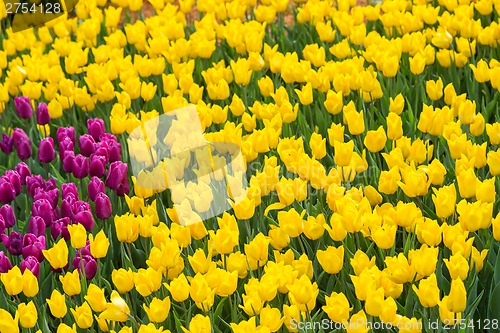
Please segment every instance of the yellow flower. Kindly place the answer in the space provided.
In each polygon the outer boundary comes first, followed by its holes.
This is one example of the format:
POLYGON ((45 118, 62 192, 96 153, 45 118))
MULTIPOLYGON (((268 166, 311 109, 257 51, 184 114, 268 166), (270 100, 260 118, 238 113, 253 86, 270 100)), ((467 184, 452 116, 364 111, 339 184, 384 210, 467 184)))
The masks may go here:
POLYGON ((80 249, 86 246, 87 237, 87 233, 85 228, 82 224, 78 223, 74 224, 72 224, 67 227, 69 234, 70 232, 70 236, 71 246, 75 249, 80 249))
POLYGON ((451 284, 451 288, 448 297, 447 307, 453 312, 458 313, 465 311, 467 302, 467 293, 466 289, 462 280, 458 279, 453 279, 451 284))
POLYGON ((375 153, 380 151, 385 148, 384 147, 387 140, 387 137, 383 127, 381 125, 377 130, 373 131, 375 130, 368 131, 366 135, 364 140, 364 144, 367 148, 370 151, 375 153))
POLYGON ((332 292, 331 296, 325 296, 326 305, 321 308, 326 312, 329 318, 335 322, 342 323, 347 322, 349 318, 349 314, 352 309, 344 293, 340 293, 332 292))
POLYGON ((13 296, 17 295, 23 291, 23 276, 18 266, 14 266, 14 267, 10 269, 7 273, 0 273, 0 279, 4 286, 6 291, 9 295, 13 296))
POLYGON ((126 270, 122 268, 113 270, 112 275, 112 281, 114 285, 121 294, 125 293, 133 289, 134 285, 134 274, 131 269, 126 270))
POLYGON ((182 302, 188 298, 189 296, 189 285, 187 280, 184 274, 181 273, 178 277, 174 278, 170 283, 171 284, 164 284, 165 286, 169 291, 173 299, 177 302, 182 302))
POLYGON ((74 317, 76 323, 80 328, 85 329, 89 328, 92 326, 93 322, 92 310, 87 302, 83 302, 82 306, 76 306, 75 309, 71 309, 71 311, 74 317))
POLYGON ((23 274, 23 293, 28 297, 33 297, 37 295, 39 291, 38 279, 29 269, 25 269, 24 273, 23 274))
POLYGON ((443 95, 443 83, 440 77, 437 81, 431 80, 427 81, 426 84, 426 91, 428 95, 431 100, 436 101, 440 99, 443 95))
POLYGON ((305 106, 311 104, 313 101, 313 92, 311 83, 307 83, 307 84, 303 86, 301 90, 295 89, 295 91, 297 94, 299 98, 301 104, 305 106))
POLYGON ((169 313, 171 304, 169 297, 164 298, 166 299, 161 300, 155 297, 154 297, 148 307, 143 303, 143 307, 148 317, 151 322, 160 323, 165 321, 169 313))
POLYGON ((65 240, 62 237, 51 249, 42 251, 44 256, 49 262, 52 268, 56 269, 65 268, 68 263, 68 257, 69 253, 67 245, 65 240))
POLYGON ((38 315, 37 310, 32 300, 28 304, 22 303, 21 302, 18 306, 18 313, 20 320, 20 325, 24 328, 33 328, 36 324, 38 319, 38 315))
POLYGON ((18 333, 20 332, 18 324, 19 318, 19 313, 16 313, 15 317, 13 318, 11 314, 7 311, 3 309, 0 309, 0 332, 18 333))
POLYGON ((79 271, 75 269, 73 272, 68 272, 63 276, 59 276, 59 280, 61 281, 63 288, 64 292, 69 296, 74 296, 80 294, 81 290, 81 285, 80 280, 79 271))
POLYGON ((335 274, 339 273, 343 266, 344 256, 344 247, 342 246, 336 248, 332 246, 328 246, 326 250, 318 250, 316 254, 317 259, 324 271, 330 274, 335 274))
POLYGON ((120 296, 115 290, 113 290, 110 298, 111 302, 106 304, 106 309, 101 313, 100 317, 107 320, 114 321, 123 322, 127 321, 130 315, 130 310, 126 302, 120 296))
POLYGON ((93 235, 89 233, 90 247, 90 251, 93 257, 97 259, 98 258, 103 258, 106 256, 110 243, 103 230, 102 230, 96 235, 95 240, 93 235))
POLYGON ((99 288, 98 286, 94 284, 90 284, 87 290, 87 294, 84 299, 88 302, 92 309, 96 312, 101 312, 105 310, 106 308, 106 300, 104 294, 104 289, 99 288))
POLYGON ((66 303, 64 294, 58 293, 60 292, 54 289, 52 292, 51 296, 48 300, 47 298, 47 303, 49 306, 50 311, 53 316, 57 318, 62 318, 66 315, 67 311, 66 303))

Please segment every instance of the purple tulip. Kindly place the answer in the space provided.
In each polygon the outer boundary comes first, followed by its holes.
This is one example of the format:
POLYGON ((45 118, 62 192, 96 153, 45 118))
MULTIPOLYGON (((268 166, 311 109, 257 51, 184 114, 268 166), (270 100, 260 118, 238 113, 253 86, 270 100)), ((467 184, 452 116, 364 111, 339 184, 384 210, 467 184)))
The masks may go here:
POLYGON ((35 235, 36 237, 45 235, 46 227, 45 222, 42 217, 38 216, 32 216, 29 221, 28 232, 35 235))
POLYGON ((63 183, 61 186, 63 199, 64 198, 68 197, 67 196, 71 194, 76 198, 80 197, 79 196, 79 193, 75 183, 63 183))
POLYGON ((63 164, 63 170, 67 173, 72 173, 73 164, 74 158, 75 160, 75 155, 73 151, 67 151, 64 153, 63 164))
POLYGON ((95 142, 94 138, 90 135, 88 134, 84 134, 79 137, 80 152, 81 150, 82 155, 88 157, 95 152, 95 142))
POLYGON ((22 190, 22 186, 20 176, 18 172, 14 170, 7 170, 4 175, 9 178, 10 181, 14 187, 16 194, 16 196, 20 194, 22 190))
POLYGON ((93 229, 94 225, 94 219, 92 213, 89 208, 89 210, 80 211, 80 212, 74 214, 72 219, 73 223, 79 223, 83 225, 87 231, 91 231, 93 229))
POLYGON ((63 137, 65 138, 61 141, 59 141, 59 155, 61 160, 63 160, 65 157, 67 152, 73 152, 74 154, 74 144, 69 137, 63 137))
POLYGON ((89 134, 93 137, 95 141, 99 141, 101 136, 105 134, 105 129, 104 122, 102 119, 98 118, 93 118, 95 119, 89 119, 87 122, 87 126, 89 134))
POLYGON ((95 146, 95 150, 94 155, 98 155, 104 157, 107 163, 109 158, 108 147, 107 143, 105 142, 96 142, 95 146))
POLYGON ((96 260, 92 257, 88 255, 85 255, 81 256, 76 256, 73 261, 72 263, 73 269, 77 269, 81 273, 83 269, 87 280, 91 280, 96 274, 97 270, 97 264, 96 260))
POLYGON ((109 162, 121 161, 121 145, 119 142, 115 141, 109 141, 108 146, 109 162))
POLYGON ((9 259, 2 250, 1 252, 0 250, 0 273, 7 273, 13 267, 9 259))
POLYGON ((31 157, 32 155, 31 140, 27 139, 22 139, 18 141, 17 141, 15 145, 16 145, 16 151, 19 158, 20 159, 24 161, 31 157))
POLYGON ((92 257, 92 255, 90 251, 90 241, 88 240, 87 239, 86 244, 83 248, 78 249, 75 256, 78 257, 87 255, 92 257))
POLYGON ((29 140, 29 136, 27 135, 23 129, 19 128, 14 128, 12 136, 12 140, 14 144, 15 144, 24 139, 29 140))
POLYGON ((93 201, 95 201, 98 193, 105 192, 105 186, 104 182, 97 177, 93 176, 88 184, 88 194, 89 198, 93 201))
POLYGON ((104 220, 109 218, 111 216, 112 212, 112 206, 109 197, 104 193, 102 192, 97 194, 97 196, 95 200, 95 208, 96 216, 100 219, 104 220))
POLYGON ((100 155, 92 154, 90 158, 89 172, 90 176, 96 176, 100 178, 104 176, 106 169, 106 158, 100 155))
POLYGON ((68 230, 67 227, 70 223, 70 219, 68 217, 64 217, 54 221, 50 227, 52 237, 54 241, 61 235, 66 241, 70 239, 70 235, 68 230))
POLYGON ((49 227, 51 223, 52 223, 54 218, 53 211, 52 207, 49 201, 45 199, 39 199, 34 202, 32 206, 32 216, 38 216, 42 217, 45 222, 46 227, 49 227))
POLYGON ((16 222, 16 219, 12 206, 8 204, 4 204, 0 209, 0 215, 3 219, 5 223, 5 228, 10 228, 14 226, 16 222))
POLYGON ((57 188, 50 190, 47 191, 41 188, 37 188, 35 191, 35 194, 33 198, 35 201, 39 199, 45 199, 49 201, 53 209, 57 207, 57 205, 59 198, 59 189, 57 188))
POLYGON ((114 190, 118 190, 128 180, 127 177, 128 165, 120 161, 117 161, 110 164, 108 172, 106 179, 106 185, 110 188, 114 190))
POLYGON ((37 107, 36 116, 37 124, 40 125, 45 125, 49 123, 51 119, 49 113, 47 104, 43 102, 40 102, 37 107))
POLYGON ((89 172, 89 159, 80 154, 78 154, 73 158, 71 169, 73 174, 76 178, 81 179, 87 177, 89 172))
POLYGON ((12 231, 10 235, 9 236, 5 235, 6 234, 1 235, 1 239, 10 254, 16 256, 22 254, 23 237, 20 233, 16 231, 12 231))
POLYGON ((78 197, 77 199, 72 193, 68 193, 67 196, 64 196, 61 202, 61 216, 64 217, 72 218, 73 216, 73 204, 78 201, 78 197))
POLYGON ((13 151, 14 143, 11 137, 5 134, 2 134, 2 139, 0 142, 0 148, 5 154, 9 154, 13 151))
POLYGON ((30 256, 34 256, 40 262, 44 260, 44 257, 42 251, 46 249, 46 243, 45 236, 38 236, 38 237, 33 234, 26 234, 23 238, 23 242, 22 255, 25 259, 30 256))
POLYGON ((15 97, 14 101, 16 111, 20 117, 24 119, 28 119, 32 117, 33 111, 33 109, 31 105, 29 97, 23 96, 19 97, 15 97))
POLYGON ((51 178, 46 181, 44 181, 44 187, 45 191, 50 191, 54 189, 57 189, 57 185, 55 179, 53 178, 51 178))
POLYGON ((42 176, 40 175, 31 175, 26 178, 26 187, 28 192, 32 198, 33 198, 36 193, 36 189, 40 188, 44 189, 45 182, 42 176))
POLYGON ((0 215, 0 235, 3 234, 5 234, 6 228, 5 221, 3 217, 3 216, 0 215))
POLYGON ((0 179, 0 202, 6 204, 10 203, 11 202, 15 199, 16 195, 16 191, 13 184, 11 183, 9 178, 6 176, 1 176, 0 179))
POLYGON ((49 163, 53 161, 55 157, 54 140, 50 137, 41 140, 40 143, 38 153, 38 160, 43 163, 49 163))
POLYGON ((16 165, 15 170, 20 176, 20 180, 22 185, 25 185, 27 177, 31 176, 31 172, 27 164, 23 162, 21 162, 16 165))
POLYGON ((21 263, 21 271, 23 274, 26 269, 30 270, 33 274, 35 276, 38 278, 40 273, 40 262, 33 256, 28 256, 28 257, 24 259, 21 263))
POLYGON ((57 130, 56 137, 59 144, 63 141, 63 139, 67 137, 68 138, 74 143, 76 142, 75 131, 73 127, 59 127, 57 130))

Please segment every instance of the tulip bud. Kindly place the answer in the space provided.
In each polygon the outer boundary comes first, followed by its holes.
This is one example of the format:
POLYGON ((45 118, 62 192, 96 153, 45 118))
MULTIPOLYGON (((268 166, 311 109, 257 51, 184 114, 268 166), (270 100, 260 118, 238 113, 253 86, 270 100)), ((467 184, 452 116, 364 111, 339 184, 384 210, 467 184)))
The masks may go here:
POLYGON ((100 155, 92 154, 90 157, 89 173, 91 177, 95 176, 99 178, 103 177, 105 173, 106 169, 106 157, 100 155))
POLYGON ((98 194, 102 192, 105 192, 105 185, 97 176, 93 176, 90 181, 88 185, 88 194, 89 198, 93 201, 95 201, 98 194))
POLYGON ((76 256, 73 261, 72 263, 73 269, 77 269, 81 273, 82 268, 85 272, 85 276, 87 280, 91 280, 96 274, 97 270, 98 269, 96 260, 89 255, 85 255, 81 256, 76 256))
POLYGON ((61 235, 65 240, 69 240, 70 236, 69 232, 67 228, 69 224, 70 220, 69 217, 63 217, 53 222, 50 227, 52 237, 55 241, 61 235))
POLYGON ((115 140, 108 140, 108 159, 110 163, 118 161, 120 161, 121 157, 121 144, 114 139, 115 140))
POLYGON ((32 216, 39 216, 43 218, 47 227, 51 224, 54 218, 52 207, 49 201, 45 199, 39 199, 34 202, 32 206, 32 216))
POLYGON ((32 216, 29 221, 28 232, 35 235, 36 237, 41 236, 45 234, 46 227, 45 222, 42 217, 38 216, 32 216))
POLYGON ((105 133, 105 129, 104 122, 102 119, 98 118, 93 118, 95 119, 91 119, 87 120, 87 128, 89 133, 93 138, 95 141, 99 141, 101 136, 105 133))
POLYGON ((49 123, 51 119, 50 116, 47 105, 47 104, 42 102, 38 104, 36 115, 37 124, 40 125, 45 125, 49 123))
POLYGON ((7 176, 1 176, 0 179, 0 202, 6 204, 10 203, 14 200, 16 196, 16 192, 14 187, 7 176))
POLYGON ((114 190, 118 190, 123 185, 125 181, 128 181, 127 175, 128 165, 120 161, 116 161, 111 163, 109 167, 108 173, 106 179, 106 185, 110 188, 114 190))
POLYGON ((95 152, 95 142, 94 138, 90 135, 88 134, 84 134, 79 137, 80 152, 81 150, 82 155, 88 157, 95 152))
POLYGON ((26 234, 23 238, 23 242, 22 255, 25 259, 30 256, 36 257, 38 261, 43 261, 44 257, 42 251, 46 249, 46 245, 45 236, 41 236, 37 237, 36 235, 32 234, 26 234))
POLYGON ((23 96, 19 97, 14 98, 14 102, 16 111, 20 117, 24 119, 28 119, 32 117, 33 111, 33 109, 31 105, 29 97, 23 96))
POLYGON ((87 177, 89 172, 89 159, 80 154, 77 154, 72 161, 71 170, 74 176, 77 178, 81 179, 87 177))
POLYGON ((43 163, 49 163, 53 161, 55 157, 54 140, 50 137, 41 140, 40 143, 38 153, 38 160, 43 163))
POLYGON ((0 273, 7 273, 13 267, 9 259, 2 250, 1 252, 0 250, 0 273))
POLYGON ((112 206, 109 197, 103 192, 99 192, 101 193, 98 193, 95 199, 95 209, 96 215, 99 219, 103 219, 103 220, 107 219, 111 216, 112 212, 112 206))
POLYGON ((6 204, 1 206, 0 209, 0 214, 3 218, 5 225, 6 228, 10 228, 14 226, 16 222, 16 219, 12 206, 6 204))
POLYGON ((20 180, 22 185, 25 185, 27 177, 31 176, 31 173, 29 168, 27 164, 23 162, 21 162, 16 165, 15 170, 20 176, 20 180))
POLYGON ((94 225, 94 219, 89 207, 89 209, 88 210, 84 210, 74 214, 73 218, 72 219, 73 223, 79 223, 83 225, 87 231, 91 231, 94 225))
POLYGON ((68 138, 74 143, 76 142, 75 133, 75 131, 73 127, 61 127, 57 129, 56 137, 59 144, 63 141, 63 139, 67 137, 68 138))
POLYGON ((79 197, 79 193, 77 188, 75 184, 73 183, 65 183, 61 185, 62 193, 62 197, 65 198, 69 196, 69 195, 73 195, 76 199, 77 198, 79 197))
POLYGON ((63 170, 67 173, 72 173, 73 165, 73 163, 75 159, 75 155, 73 151, 65 151, 63 159, 63 170))
POLYGON ((5 235, 1 235, 1 239, 10 254, 16 256, 22 254, 23 237, 20 233, 16 231, 12 231, 10 235, 9 236, 5 235))
POLYGON ((59 141, 59 155, 61 160, 64 160, 65 157, 67 152, 73 152, 74 154, 74 144, 69 137, 65 137, 61 140, 63 141, 59 141))
POLYGON ((40 263, 38 259, 33 256, 28 256, 28 257, 24 259, 21 263, 21 272, 23 272, 23 274, 26 269, 30 270, 38 279, 40 272, 40 263))
POLYGON ((15 145, 16 145, 16 151, 18 156, 21 160, 25 160, 31 157, 32 156, 32 152, 31 143, 30 139, 22 139, 18 141, 17 141, 15 145))
POLYGON ((13 147, 14 143, 11 137, 5 134, 2 134, 2 138, 0 142, 0 148, 4 153, 8 155, 9 154, 13 151, 13 147))

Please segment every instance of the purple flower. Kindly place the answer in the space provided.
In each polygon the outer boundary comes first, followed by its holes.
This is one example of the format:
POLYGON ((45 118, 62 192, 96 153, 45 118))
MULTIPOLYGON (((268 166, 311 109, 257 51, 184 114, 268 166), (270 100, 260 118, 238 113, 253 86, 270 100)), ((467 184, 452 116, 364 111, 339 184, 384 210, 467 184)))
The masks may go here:
POLYGON ((97 194, 97 196, 95 200, 95 208, 96 216, 100 219, 104 220, 109 218, 111 216, 112 212, 112 206, 109 197, 104 193, 102 192, 97 194))
POLYGON ((10 254, 16 256, 22 254, 23 237, 20 233, 16 231, 12 231, 10 235, 9 236, 5 235, 6 234, 1 235, 1 239, 10 254))
POLYGON ((45 222, 42 217, 38 216, 32 216, 29 221, 28 232, 38 237, 39 236, 45 235, 45 233, 46 227, 45 222))
POLYGON ((87 256, 92 256, 91 252, 90 251, 90 241, 88 240, 87 239, 86 244, 83 248, 78 249, 75 256, 79 257, 82 256, 89 255, 87 256))
POLYGON ((38 153, 38 160, 43 163, 49 163, 53 161, 55 157, 54 140, 50 137, 41 140, 40 143, 38 153))
POLYGON ((96 176, 100 178, 104 176, 106 169, 106 159, 105 157, 100 155, 92 154, 90 158, 89 172, 90 176, 96 176))
POLYGON ((40 273, 40 262, 33 256, 28 256, 28 257, 24 259, 21 263, 21 271, 23 274, 26 269, 30 270, 33 274, 35 276, 38 278, 40 273))
POLYGON ((79 137, 80 152, 81 150, 82 155, 88 157, 95 152, 95 142, 94 138, 90 135, 88 134, 84 134, 79 137))
POLYGON ((25 259, 30 256, 36 257, 39 262, 44 261, 44 257, 42 251, 46 249, 46 243, 45 236, 38 236, 38 237, 33 234, 26 234, 23 238, 23 242, 22 255, 25 259))
POLYGON ((11 137, 5 134, 2 134, 2 139, 0 142, 0 149, 6 154, 10 154, 13 150, 13 145, 14 143, 11 137))
POLYGON ((45 199, 38 199, 33 203, 32 208, 32 216, 38 216, 42 217, 45 222, 45 224, 48 228, 52 222, 54 218, 53 211, 52 207, 49 201, 45 199))
POLYGON ((31 176, 31 172, 27 164, 23 162, 21 162, 16 165, 15 170, 20 176, 20 180, 22 185, 25 185, 27 177, 31 176))
POLYGON ((70 239, 70 235, 68 230, 67 227, 70 223, 70 219, 68 217, 64 217, 54 221, 50 227, 52 237, 55 241, 61 235, 66 241, 70 239))
POLYGON ((72 263, 73 269, 78 269, 78 270, 81 274, 83 269, 86 279, 90 280, 96 275, 97 269, 97 264, 96 260, 92 257, 88 255, 85 255, 81 256, 76 256, 73 261, 72 263))
POLYGON ((117 191, 120 187, 124 186, 125 182, 128 182, 127 173, 128 169, 128 165, 120 161, 117 161, 110 164, 108 172, 106 179, 106 185, 110 188, 117 191))
POLYGON ((1 176, 0 179, 0 202, 6 204, 11 202, 15 199, 16 195, 16 192, 14 186, 10 181, 10 179, 6 176, 1 176))
MULTIPOLYGON (((93 229, 94 225, 94 219, 92 213, 90 209, 90 205, 86 203, 88 206, 76 212, 75 211, 72 219, 73 223, 79 223, 83 225, 87 231, 91 231, 93 229)), ((79 203, 80 202, 76 202, 74 205, 79 203)), ((83 205, 79 206, 83 208, 83 205)))
POLYGON ((49 123, 51 119, 49 113, 47 104, 43 102, 40 102, 37 107, 36 116, 37 124, 40 125, 45 125, 49 123))
POLYGON ((73 216, 73 204, 79 200, 71 193, 69 193, 65 196, 64 196, 61 202, 61 216, 64 217, 72 218, 73 216))
POLYGON ((93 201, 95 201, 98 193, 105 192, 105 183, 98 178, 99 177, 93 176, 90 181, 88 185, 88 194, 89 198, 93 201))
POLYGON ((20 176, 16 171, 12 170, 7 170, 4 175, 7 176, 14 187, 16 194, 16 196, 20 194, 22 190, 22 186, 20 176))
POLYGON ((77 178, 81 179, 87 177, 89 172, 89 159, 80 154, 78 154, 73 159, 71 168, 73 175, 77 178))
POLYGON ((15 97, 14 101, 16 111, 20 117, 24 119, 28 119, 32 117, 33 111, 33 109, 31 105, 29 97, 23 96, 19 97, 15 97))
POLYGON ((119 142, 115 141, 110 141, 108 142, 108 146, 109 162, 111 162, 120 161, 121 157, 121 145, 119 142))
POLYGON ((63 137, 65 138, 61 141, 59 141, 59 155, 61 160, 63 160, 65 157, 67 152, 73 152, 74 154, 74 144, 69 137, 63 137))
POLYGON ((59 189, 57 188, 50 190, 47 191, 41 188, 37 188, 36 190, 35 188, 35 194, 33 198, 35 201, 39 199, 45 199, 49 201, 53 209, 57 207, 57 205, 59 197, 59 189))
POLYGON ((13 143, 15 144, 20 141, 24 139, 30 140, 27 134, 25 133, 23 129, 19 128, 15 128, 13 131, 12 138, 13 143))
POLYGON ((16 219, 12 206, 8 204, 6 204, 1 206, 0 209, 0 214, 5 222, 5 226, 6 228, 10 228, 14 226, 16 222, 16 219))
POLYGON ((39 188, 44 189, 45 185, 45 181, 41 175, 31 175, 26 178, 26 187, 31 197, 33 198, 36 193, 36 189, 39 188))
POLYGON ((63 162, 63 170, 67 173, 72 173, 73 164, 74 158, 75 160, 75 155, 73 151, 72 151, 69 150, 64 153, 63 162))
POLYGON ((67 137, 68 138, 74 143, 76 142, 75 131, 73 127, 59 127, 57 130, 56 137, 59 144, 63 141, 63 139, 67 137))
POLYGON ((0 273, 7 273, 13 267, 9 259, 2 250, 1 252, 0 250, 0 273))
POLYGON ((79 193, 75 183, 63 183, 61 186, 63 199, 64 198, 71 194, 74 195, 75 199, 79 197, 79 193))
POLYGON ((16 151, 19 158, 24 161, 31 157, 32 155, 31 140, 27 139, 21 139, 15 143, 16 147, 16 151))
POLYGON ((6 228, 5 221, 3 217, 3 216, 0 215, 0 235, 3 234, 5 234, 6 228))
POLYGON ((87 126, 89 134, 93 137, 95 141, 99 141, 101 136, 105 133, 104 121, 102 119, 98 118, 93 118, 95 119, 89 119, 87 122, 87 126))

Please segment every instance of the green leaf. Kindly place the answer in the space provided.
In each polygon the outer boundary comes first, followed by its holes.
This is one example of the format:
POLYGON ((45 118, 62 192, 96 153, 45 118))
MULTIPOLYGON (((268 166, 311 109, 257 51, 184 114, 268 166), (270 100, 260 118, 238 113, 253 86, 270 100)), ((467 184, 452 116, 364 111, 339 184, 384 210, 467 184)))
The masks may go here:
POLYGON ((492 320, 496 320, 500 321, 500 311, 497 310, 500 309, 500 283, 497 283, 495 288, 494 288, 492 294, 491 292, 489 307, 489 314, 488 319, 492 320))

